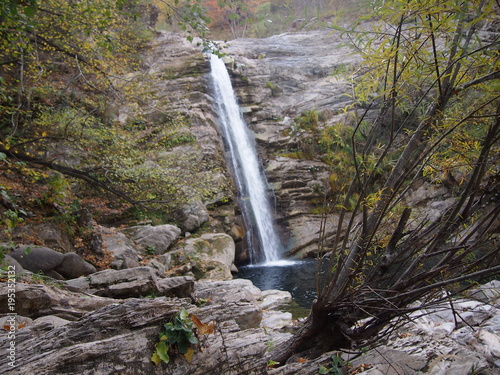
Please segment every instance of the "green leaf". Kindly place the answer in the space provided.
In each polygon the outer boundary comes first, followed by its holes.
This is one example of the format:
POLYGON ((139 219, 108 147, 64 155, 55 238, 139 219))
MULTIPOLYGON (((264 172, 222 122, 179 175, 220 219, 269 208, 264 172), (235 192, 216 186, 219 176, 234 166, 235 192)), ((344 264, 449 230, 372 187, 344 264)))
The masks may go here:
POLYGON ((184 354, 187 352, 188 348, 188 344, 187 342, 182 340, 183 341, 179 341, 178 346, 177 345, 179 353, 184 354))
POLYGON ((37 10, 36 7, 32 6, 27 6, 29 7, 24 8, 24 13, 30 18, 34 16, 37 10))
MULTIPOLYGON (((156 350, 155 352, 161 361, 168 363, 170 360, 170 358, 168 354, 169 346, 168 347, 165 341, 162 341, 156 344, 156 350)), ((152 357, 153 363, 154 361, 152 357)))
POLYGON ((0 161, 5 160, 7 157, 8 156, 4 153, 0 152, 0 161))
POLYGON ((198 342, 197 338, 196 338, 192 332, 189 332, 186 336, 187 340, 192 344, 197 344, 198 342))
POLYGON ((174 344, 178 342, 179 340, 179 332, 177 331, 173 331, 168 334, 168 343, 170 344, 174 344))
POLYGON ((183 321, 187 320, 189 316, 189 315, 188 311, 185 310, 181 310, 179 313, 179 318, 183 321))

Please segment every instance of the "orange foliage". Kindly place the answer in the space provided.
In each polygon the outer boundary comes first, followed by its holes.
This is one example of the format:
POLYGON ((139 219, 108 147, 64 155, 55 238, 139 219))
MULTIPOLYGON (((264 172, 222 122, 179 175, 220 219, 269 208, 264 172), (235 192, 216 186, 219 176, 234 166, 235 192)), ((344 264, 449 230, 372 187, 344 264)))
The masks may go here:
MULTIPOLYGON (((251 0, 247 1, 233 0, 205 0, 204 5, 207 10, 207 15, 211 20, 209 27, 212 28, 227 30, 231 29, 234 34, 236 25, 244 26, 249 20, 255 17, 257 8, 262 4, 265 3, 265 0, 251 0)), ((235 36, 243 36, 245 35, 232 35, 235 36)))

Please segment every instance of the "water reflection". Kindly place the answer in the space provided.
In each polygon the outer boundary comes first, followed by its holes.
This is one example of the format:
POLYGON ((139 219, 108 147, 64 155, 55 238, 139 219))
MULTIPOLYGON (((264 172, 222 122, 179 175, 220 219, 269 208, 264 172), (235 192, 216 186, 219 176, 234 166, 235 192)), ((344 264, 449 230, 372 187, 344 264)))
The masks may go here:
POLYGON ((250 279, 257 287, 263 290, 275 289, 289 291, 297 304, 305 308, 310 308, 314 299, 316 298, 316 266, 317 262, 314 260, 306 260, 294 261, 285 260, 262 265, 253 265, 241 267, 235 277, 238 278, 250 279))

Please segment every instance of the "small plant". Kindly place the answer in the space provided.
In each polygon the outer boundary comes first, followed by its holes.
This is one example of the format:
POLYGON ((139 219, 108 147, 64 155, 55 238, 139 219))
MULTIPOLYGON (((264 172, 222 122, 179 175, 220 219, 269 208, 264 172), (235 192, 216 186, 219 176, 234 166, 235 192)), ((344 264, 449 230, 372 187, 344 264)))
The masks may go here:
POLYGON ((189 314, 186 310, 182 310, 177 313, 172 322, 164 324, 164 331, 160 332, 159 337, 160 341, 156 344, 155 349, 156 349, 151 359, 157 365, 162 362, 169 363, 170 359, 170 354, 177 352, 184 355, 189 361, 194 353, 194 351, 191 345, 199 343, 194 332, 193 322, 189 316, 189 314))
POLYGON ((332 361, 331 365, 329 368, 324 366, 320 366, 318 370, 318 374, 326 374, 341 375, 343 374, 342 369, 346 364, 342 358, 340 354, 335 354, 331 357, 332 361))
POLYGON ((146 246, 145 250, 147 255, 155 255, 157 254, 157 250, 155 246, 149 245, 147 246, 146 246))

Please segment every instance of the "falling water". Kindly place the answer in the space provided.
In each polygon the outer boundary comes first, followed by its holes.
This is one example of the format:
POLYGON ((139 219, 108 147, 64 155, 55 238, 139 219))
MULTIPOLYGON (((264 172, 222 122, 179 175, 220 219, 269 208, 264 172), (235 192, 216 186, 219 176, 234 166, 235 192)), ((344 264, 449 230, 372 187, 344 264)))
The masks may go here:
POLYGON ((261 171, 254 141, 240 112, 227 69, 223 61, 215 55, 211 55, 211 63, 212 77, 221 125, 223 129, 237 185, 241 195, 241 207, 248 231, 256 236, 246 235, 251 256, 253 263, 263 260, 265 264, 276 262, 280 259, 280 243, 273 224, 273 217, 266 190, 266 180, 264 175, 261 171), (257 248, 262 252, 259 256, 257 248), (253 242, 256 238, 258 243, 253 242))

